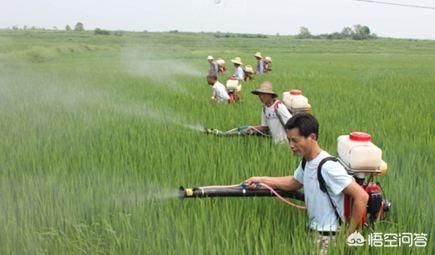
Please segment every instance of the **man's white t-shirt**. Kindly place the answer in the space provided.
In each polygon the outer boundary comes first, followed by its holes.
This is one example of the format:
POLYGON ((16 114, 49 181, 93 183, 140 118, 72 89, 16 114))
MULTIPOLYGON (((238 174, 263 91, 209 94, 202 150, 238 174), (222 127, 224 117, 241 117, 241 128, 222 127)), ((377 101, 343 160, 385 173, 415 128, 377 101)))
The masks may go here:
MULTIPOLYGON (((327 152, 322 151, 317 157, 310 161, 306 161, 305 170, 302 169, 301 162, 294 173, 294 178, 303 185, 304 190, 305 202, 307 208, 309 221, 308 224, 311 229, 319 231, 337 231, 339 223, 327 194, 321 191, 317 175, 317 169, 320 162, 323 159, 330 156, 327 152)), ((327 190, 341 218, 343 218, 344 212, 344 194, 342 191, 352 182, 353 177, 349 175, 340 163, 329 160, 323 164, 321 172, 326 184, 327 190)))
POLYGON ((276 143, 287 142, 287 134, 283 125, 289 120, 292 116, 286 107, 283 103, 277 100, 269 107, 263 107, 261 118, 261 126, 267 126, 272 136, 273 141, 276 143), (277 116, 275 109, 277 105, 277 111, 280 116, 277 116), (279 118, 281 118, 282 124, 279 118))
POLYGON ((224 102, 228 100, 229 100, 229 96, 226 90, 225 86, 218 81, 216 81, 214 85, 212 87, 213 91, 213 95, 212 96, 219 102, 224 102))

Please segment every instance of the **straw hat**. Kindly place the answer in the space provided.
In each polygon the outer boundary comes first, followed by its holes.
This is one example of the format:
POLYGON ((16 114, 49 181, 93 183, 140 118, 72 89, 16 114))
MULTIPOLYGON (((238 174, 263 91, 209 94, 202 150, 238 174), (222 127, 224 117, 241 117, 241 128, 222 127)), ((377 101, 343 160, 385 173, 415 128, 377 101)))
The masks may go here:
POLYGON ((246 65, 244 69, 244 71, 250 73, 254 73, 254 70, 252 66, 250 65, 246 65))
POLYGON ((272 62, 272 58, 270 56, 266 56, 265 59, 266 61, 271 62, 272 62))
POLYGON ((209 56, 208 55, 207 60, 213 60, 214 59, 213 56, 209 56))
POLYGON ((242 65, 242 62, 240 57, 237 57, 233 59, 232 58, 231 62, 237 64, 242 65))
POLYGON ((257 57, 261 59, 262 58, 261 53, 262 52, 256 52, 254 56, 255 57, 257 57))
POLYGON ((260 87, 256 89, 251 91, 251 93, 255 95, 262 94, 270 94, 274 96, 275 97, 277 97, 277 94, 273 91, 271 82, 265 81, 262 83, 261 83, 260 87))

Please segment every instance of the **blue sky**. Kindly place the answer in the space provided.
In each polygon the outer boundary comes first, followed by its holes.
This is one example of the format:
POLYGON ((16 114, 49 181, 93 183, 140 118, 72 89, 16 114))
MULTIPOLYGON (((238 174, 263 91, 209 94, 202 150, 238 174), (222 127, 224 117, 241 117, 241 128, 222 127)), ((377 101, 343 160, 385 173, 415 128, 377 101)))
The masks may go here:
MULTIPOLYGON (((50 28, 57 27, 63 30, 67 24, 73 27, 78 21, 82 22, 86 29, 94 29, 98 27, 103 29, 141 31, 164 31, 173 30, 198 32, 203 31, 211 31, 277 34, 297 34, 301 26, 307 27, 313 34, 337 32, 341 31, 343 27, 357 24, 368 25, 372 31, 380 36, 400 38, 435 39, 435 9, 427 9, 377 4, 351 0, 200 0, 131 0, 127 1, 111 0, 77 0, 73 1, 59 0, 0 0, 1 11, 0 20, 0 29, 15 26, 32 26, 50 28)), ((435 0, 387 0, 386 2, 427 6, 435 7, 435 0)))

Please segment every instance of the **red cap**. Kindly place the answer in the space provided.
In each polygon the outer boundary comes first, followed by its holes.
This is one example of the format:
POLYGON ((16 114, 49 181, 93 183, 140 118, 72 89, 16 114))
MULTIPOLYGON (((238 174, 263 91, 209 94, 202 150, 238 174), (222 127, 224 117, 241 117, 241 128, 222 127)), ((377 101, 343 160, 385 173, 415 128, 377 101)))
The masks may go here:
POLYGON ((358 141, 365 142, 371 141, 371 137, 370 134, 367 133, 354 131, 355 132, 351 132, 349 135, 350 140, 354 141, 358 141))
POLYGON ((301 95, 302 93, 302 91, 298 89, 292 89, 291 91, 290 89, 290 94, 293 95, 301 95))

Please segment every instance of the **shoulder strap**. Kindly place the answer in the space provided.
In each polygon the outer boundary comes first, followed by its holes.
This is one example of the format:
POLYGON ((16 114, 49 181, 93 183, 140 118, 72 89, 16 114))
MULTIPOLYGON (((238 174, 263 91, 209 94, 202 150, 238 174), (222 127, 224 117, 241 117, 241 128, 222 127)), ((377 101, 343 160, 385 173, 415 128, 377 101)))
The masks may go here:
POLYGON ((326 184, 324 179, 321 173, 322 167, 326 162, 331 160, 332 161, 337 162, 338 160, 337 158, 330 156, 332 157, 327 157, 321 160, 318 166, 317 173, 318 180, 319 182, 320 188, 323 192, 327 192, 326 188, 326 184))
POLYGON ((301 165, 303 172, 305 169, 306 163, 306 159, 304 158, 302 158, 301 165))
POLYGON ((333 157, 326 157, 320 161, 319 166, 318 164, 317 175, 318 179, 320 188, 322 192, 326 193, 326 195, 327 195, 332 207, 333 207, 335 214, 338 220, 340 225, 342 224, 342 220, 340 216, 339 215, 338 210, 336 206, 333 202, 326 188, 326 184, 324 179, 321 173, 322 167, 326 162, 331 160, 332 161, 337 162, 338 160, 337 158, 333 157))
MULTIPOLYGON (((277 116, 280 122, 284 129, 285 129, 285 124, 282 119, 279 113, 278 112, 278 105, 283 102, 281 102, 281 101, 277 99, 272 105, 274 109, 275 113, 277 116)), ((263 114, 265 114, 266 108, 266 106, 263 106, 263 114)))
POLYGON ((274 103, 273 105, 274 109, 275 112, 281 124, 285 131, 285 124, 281 116, 278 112, 278 105, 282 103, 281 101, 277 99, 274 103))

